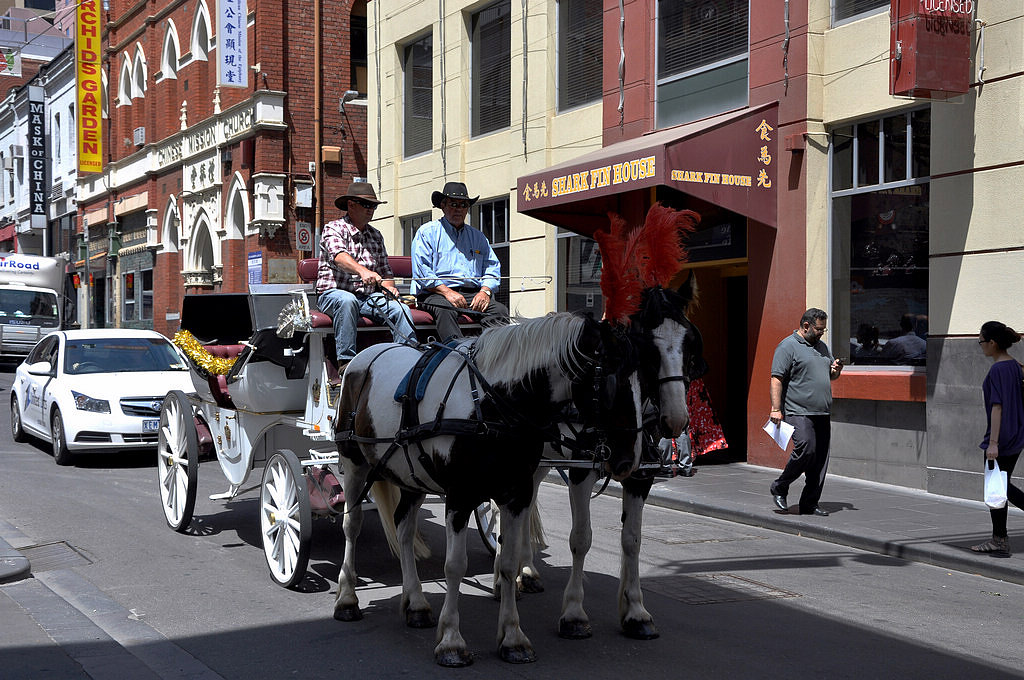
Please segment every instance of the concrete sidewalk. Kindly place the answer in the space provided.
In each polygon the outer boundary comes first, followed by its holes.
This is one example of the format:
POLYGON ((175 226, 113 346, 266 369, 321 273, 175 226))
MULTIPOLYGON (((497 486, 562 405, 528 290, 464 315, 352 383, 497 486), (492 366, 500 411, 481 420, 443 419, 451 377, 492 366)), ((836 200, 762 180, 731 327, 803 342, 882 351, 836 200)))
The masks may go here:
MULTIPOLYGON (((991 537, 991 523, 988 510, 982 501, 968 501, 900 487, 828 475, 820 505, 832 515, 823 517, 781 513, 774 507, 769 489, 780 470, 739 463, 717 465, 698 465, 696 476, 657 480, 647 502, 651 504, 822 540, 900 558, 1024 585, 1024 513, 1011 506, 1008 523, 1011 549, 1019 552, 1009 558, 996 558, 971 552, 968 547, 991 537)), ((790 512, 797 512, 796 505, 803 483, 798 480, 789 490, 790 512)))

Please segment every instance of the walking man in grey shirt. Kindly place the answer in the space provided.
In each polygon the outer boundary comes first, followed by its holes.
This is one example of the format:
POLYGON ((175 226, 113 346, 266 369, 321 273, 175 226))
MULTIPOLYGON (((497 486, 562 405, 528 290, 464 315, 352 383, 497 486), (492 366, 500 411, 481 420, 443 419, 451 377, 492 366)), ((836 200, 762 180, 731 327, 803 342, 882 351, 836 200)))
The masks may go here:
POLYGON ((827 516, 828 512, 818 506, 827 470, 830 441, 831 380, 838 378, 843 368, 841 360, 833 358, 827 346, 821 339, 826 330, 827 314, 822 310, 810 307, 802 316, 799 329, 781 341, 775 350, 771 370, 770 387, 771 405, 770 420, 777 425, 783 420, 794 426, 793 451, 781 475, 771 485, 770 489, 775 507, 788 513, 787 497, 790 484, 804 474, 806 482, 799 503, 799 513, 827 516))

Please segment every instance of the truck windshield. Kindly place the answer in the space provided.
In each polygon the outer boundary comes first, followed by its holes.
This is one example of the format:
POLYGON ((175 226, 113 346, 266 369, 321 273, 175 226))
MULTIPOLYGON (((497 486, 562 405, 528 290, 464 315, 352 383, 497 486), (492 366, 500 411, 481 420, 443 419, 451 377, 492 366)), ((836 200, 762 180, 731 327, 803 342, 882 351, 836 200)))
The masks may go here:
POLYGON ((164 339, 138 337, 140 338, 93 338, 68 341, 65 347, 64 370, 66 374, 106 373, 113 372, 144 372, 151 371, 188 370, 187 366, 172 345, 164 339))
POLYGON ((58 303, 56 294, 50 292, 40 291, 4 289, 0 291, 0 324, 33 325, 55 328, 59 326, 58 303))

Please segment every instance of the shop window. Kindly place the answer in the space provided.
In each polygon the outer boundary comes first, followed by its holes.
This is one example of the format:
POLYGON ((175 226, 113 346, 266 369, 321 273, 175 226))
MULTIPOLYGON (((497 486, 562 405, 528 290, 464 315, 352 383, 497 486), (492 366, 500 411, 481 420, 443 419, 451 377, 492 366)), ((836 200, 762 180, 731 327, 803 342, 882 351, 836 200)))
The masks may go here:
POLYGON ((511 279, 509 252, 510 248, 509 233, 509 201, 507 197, 497 199, 480 201, 472 207, 471 217, 469 223, 481 231, 486 236, 500 263, 501 273, 501 283, 495 299, 509 307, 509 286, 511 279))
POLYGON ((657 0, 657 101, 656 108, 657 126, 661 128, 695 120, 745 106, 748 100, 749 16, 748 0, 657 0))
POLYGON ((144 320, 153 320, 153 269, 148 269, 141 272, 142 284, 141 292, 142 304, 142 313, 141 318, 144 320))
POLYGON ((603 299, 600 288, 601 268, 601 256, 597 244, 593 239, 575 234, 560 227, 556 237, 557 270, 556 305, 557 311, 582 312, 589 312, 599 319, 603 312, 603 299))
POLYGON ((367 66, 368 60, 367 19, 365 0, 358 0, 353 3, 350 18, 350 89, 356 90, 361 97, 366 97, 368 90, 367 66))
POLYGON ((432 111, 433 89, 432 50, 432 35, 429 34, 404 47, 403 59, 404 81, 404 156, 408 157, 427 152, 432 149, 432 133, 433 115, 432 111))
POLYGON ((411 255, 411 246, 416 230, 421 226, 432 220, 430 211, 400 218, 401 222, 403 238, 403 253, 407 255, 411 255))
POLYGON ((510 126, 511 92, 510 65, 511 36, 510 1, 504 0, 471 15, 472 64, 472 97, 471 106, 472 114, 471 135, 481 135, 510 126))
POLYGON ((137 319, 136 312, 137 308, 136 301, 136 286, 137 272, 127 272, 122 274, 122 321, 133 321, 137 319))
POLYGON ((559 111, 601 100, 602 92, 602 0, 560 0, 558 7, 558 59, 559 95, 558 104, 559 111))
POLYGON ((922 109, 837 128, 832 131, 832 315, 829 322, 833 353, 859 365, 924 365, 926 360, 925 341, 927 335, 930 132, 930 109, 922 109))
POLYGON ((833 24, 837 23, 856 16, 884 8, 890 7, 890 0, 833 0, 833 24))

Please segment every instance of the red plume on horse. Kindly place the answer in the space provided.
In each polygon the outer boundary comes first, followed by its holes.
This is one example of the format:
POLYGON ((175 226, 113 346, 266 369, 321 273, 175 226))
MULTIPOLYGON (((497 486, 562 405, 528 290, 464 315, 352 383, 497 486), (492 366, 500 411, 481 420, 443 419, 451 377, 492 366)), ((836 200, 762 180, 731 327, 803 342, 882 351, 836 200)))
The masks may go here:
POLYGON ((700 221, 700 216, 692 210, 675 210, 657 202, 650 208, 642 225, 632 228, 628 227, 624 219, 613 213, 609 213, 610 231, 599 230, 593 235, 601 250, 602 262, 601 288, 605 303, 605 319, 628 326, 630 318, 640 309, 643 289, 657 286, 666 287, 687 259, 687 253, 681 240, 695 230, 700 221))

